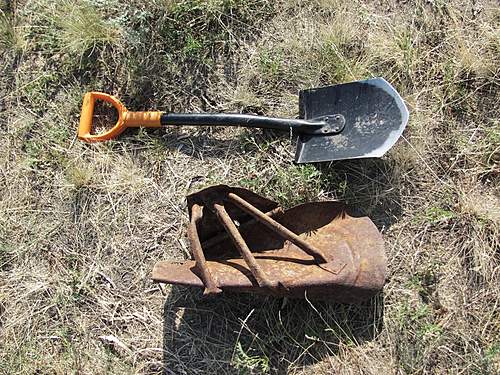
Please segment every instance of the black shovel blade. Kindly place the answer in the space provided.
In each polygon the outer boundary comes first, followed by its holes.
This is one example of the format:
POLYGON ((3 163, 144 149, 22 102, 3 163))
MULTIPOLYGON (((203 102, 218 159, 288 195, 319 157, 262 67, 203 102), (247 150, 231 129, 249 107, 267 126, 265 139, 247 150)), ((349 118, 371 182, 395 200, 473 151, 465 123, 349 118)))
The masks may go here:
POLYGON ((374 157, 380 157, 393 146, 401 135, 407 124, 409 115, 407 108, 397 91, 383 77, 332 86, 301 91, 299 97, 300 117, 306 119, 313 119, 321 116, 342 115, 345 120, 345 127, 340 133, 333 135, 321 135, 299 134, 295 159, 296 163, 304 163, 374 157))

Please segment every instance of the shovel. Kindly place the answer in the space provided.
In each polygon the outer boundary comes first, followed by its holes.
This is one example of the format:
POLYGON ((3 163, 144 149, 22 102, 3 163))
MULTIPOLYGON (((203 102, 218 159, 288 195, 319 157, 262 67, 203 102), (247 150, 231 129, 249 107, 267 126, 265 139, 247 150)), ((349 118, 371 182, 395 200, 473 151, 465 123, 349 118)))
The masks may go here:
POLYGON ((203 288, 205 294, 216 294, 224 291, 256 293, 281 297, 321 299, 349 303, 356 303, 365 300, 380 291, 385 283, 386 263, 383 240, 379 231, 369 218, 355 216, 343 203, 332 201, 307 203, 285 210, 276 203, 245 189, 217 184, 187 197, 190 218, 188 236, 194 260, 179 262, 160 261, 153 268, 152 279, 157 282, 203 288))
POLYGON ((159 112, 130 112, 117 98, 104 93, 90 92, 85 95, 82 107, 78 137, 87 142, 103 141, 113 139, 129 127, 159 127, 173 125, 212 126, 237 126, 291 131, 297 135, 297 145, 295 159, 296 163, 306 163, 382 156, 393 146, 402 133, 408 121, 408 111, 402 99, 395 89, 381 77, 367 80, 299 91, 299 119, 290 119, 241 114, 219 113, 221 114, 199 113, 194 114, 159 112), (118 120, 112 128, 99 134, 92 134, 92 124, 95 100, 102 100, 114 106, 118 113, 118 120))

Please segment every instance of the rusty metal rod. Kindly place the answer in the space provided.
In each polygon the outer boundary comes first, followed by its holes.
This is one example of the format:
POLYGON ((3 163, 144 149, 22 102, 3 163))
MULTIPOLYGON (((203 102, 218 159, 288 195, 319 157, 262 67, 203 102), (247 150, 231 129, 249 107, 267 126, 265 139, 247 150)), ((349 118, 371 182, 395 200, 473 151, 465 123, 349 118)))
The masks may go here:
MULTIPOLYGON (((202 243, 202 248, 209 248, 216 245, 230 237, 226 231, 215 236, 210 238, 202 243)), ((284 212, 283 207, 277 207, 272 210, 266 212, 265 215, 271 217, 273 217, 278 214, 284 212)), ((259 221, 253 218, 240 224, 238 228, 240 230, 254 224, 259 221)))
POLYGON ((273 288, 273 284, 267 277, 256 261, 254 257, 230 216, 228 214, 223 205, 215 202, 213 206, 216 211, 219 219, 232 239, 234 244, 242 256, 259 286, 273 288))
POLYGON ((290 241, 310 255, 314 257, 319 263, 326 263, 328 261, 319 250, 285 227, 237 195, 233 193, 229 193, 228 198, 243 210, 253 216, 253 217, 284 238, 290 241))
POLYGON ((205 286, 204 294, 216 294, 222 292, 222 291, 217 285, 206 263, 206 261, 198 234, 197 225, 198 221, 202 219, 202 207, 197 204, 194 204, 191 209, 191 220, 188 229, 188 236, 195 261, 196 267, 200 271, 203 283, 205 286))

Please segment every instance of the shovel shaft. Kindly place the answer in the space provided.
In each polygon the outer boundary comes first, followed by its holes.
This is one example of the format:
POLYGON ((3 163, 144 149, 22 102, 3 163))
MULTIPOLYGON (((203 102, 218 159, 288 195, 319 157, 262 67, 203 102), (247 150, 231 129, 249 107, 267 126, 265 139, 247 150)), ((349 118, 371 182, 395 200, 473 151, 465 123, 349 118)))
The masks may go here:
POLYGON ((258 128, 273 129, 287 131, 291 130, 306 133, 304 132, 313 131, 326 125, 326 122, 313 120, 293 119, 278 118, 261 116, 244 114, 236 114, 226 113, 222 114, 200 113, 191 114, 185 113, 165 113, 161 115, 160 123, 164 126, 172 125, 203 126, 235 126, 253 128, 258 128))

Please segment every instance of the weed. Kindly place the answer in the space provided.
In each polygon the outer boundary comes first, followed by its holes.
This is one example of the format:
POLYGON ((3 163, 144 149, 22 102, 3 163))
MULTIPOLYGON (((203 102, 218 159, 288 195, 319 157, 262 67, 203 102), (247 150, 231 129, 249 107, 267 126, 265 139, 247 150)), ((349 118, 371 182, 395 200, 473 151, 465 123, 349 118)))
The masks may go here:
POLYGON ((278 54, 274 53, 271 51, 262 50, 264 51, 260 51, 259 58, 260 69, 262 73, 266 76, 273 77, 280 73, 282 57, 278 54))
POLYGON ((417 332, 417 336, 426 339, 430 337, 437 338, 443 333, 443 329, 439 325, 432 323, 425 323, 417 332))
POLYGON ((20 31, 19 27, 15 25, 14 21, 8 14, 4 12, 0 8, 0 51, 5 50, 12 50, 18 52, 23 49, 25 45, 25 41, 23 36, 20 31))
MULTIPOLYGON (((0 270, 7 270, 14 259, 14 251, 6 244, 8 243, 3 243, 3 237, 4 239, 3 233, 0 232, 0 245, 0 270)), ((3 309, 1 305, 0 304, 0 320, 2 315, 3 309)))
POLYGON ((240 369, 240 374, 248 374, 255 373, 264 374, 269 372, 269 359, 264 356, 253 355, 249 355, 243 348, 239 341, 236 345, 235 355, 233 359, 233 364, 239 371, 240 369))
POLYGON ((428 306, 424 304, 417 307, 413 309, 407 302, 403 307, 400 313, 400 324, 404 326, 405 325, 418 322, 424 318, 428 317, 430 312, 428 306))
POLYGON ((455 217, 455 213, 449 210, 444 209, 440 207, 431 207, 425 211, 425 216, 428 222, 433 224, 439 222, 446 221, 454 217, 455 217))
POLYGON ((418 292, 424 303, 428 303, 432 295, 436 288, 437 278, 434 270, 429 268, 421 272, 418 272, 411 277, 408 283, 409 286, 418 292))
POLYGON ((290 207, 302 203, 316 199, 320 192, 320 180, 321 174, 317 169, 310 165, 292 165, 281 168, 275 168, 262 175, 252 175, 241 180, 240 183, 251 190, 259 192, 264 195, 275 199, 285 207, 290 207))
POLYGON ((493 343, 490 347, 488 347, 485 353, 484 358, 486 365, 490 368, 492 372, 497 371, 500 367, 500 343, 496 342, 497 343, 493 343))

